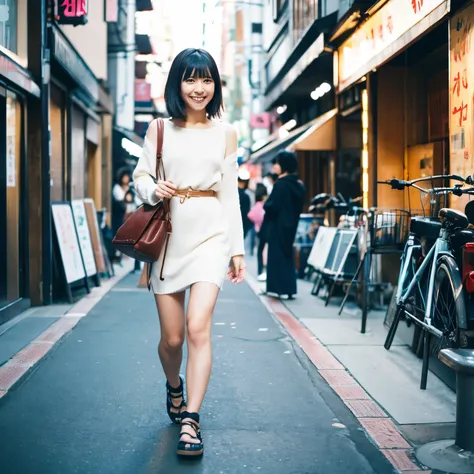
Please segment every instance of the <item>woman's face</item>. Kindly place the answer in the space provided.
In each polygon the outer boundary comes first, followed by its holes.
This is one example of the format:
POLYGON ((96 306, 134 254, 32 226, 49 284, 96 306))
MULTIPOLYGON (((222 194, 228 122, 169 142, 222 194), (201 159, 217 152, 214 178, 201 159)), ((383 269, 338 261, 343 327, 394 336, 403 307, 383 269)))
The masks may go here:
POLYGON ((126 174, 122 176, 121 180, 121 184, 124 185, 128 185, 130 181, 130 178, 128 174, 126 174))
POLYGON ((187 109, 198 111, 204 111, 214 96, 215 86, 213 79, 210 77, 196 78, 190 77, 181 83, 181 94, 187 109))

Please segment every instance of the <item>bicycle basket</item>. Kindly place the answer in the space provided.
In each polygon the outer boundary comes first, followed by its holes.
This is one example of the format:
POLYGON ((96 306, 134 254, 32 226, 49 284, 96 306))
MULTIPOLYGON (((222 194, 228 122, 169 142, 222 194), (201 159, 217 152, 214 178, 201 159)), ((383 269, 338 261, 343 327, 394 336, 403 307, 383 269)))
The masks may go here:
POLYGON ((370 229, 371 243, 371 249, 373 253, 397 253, 403 251, 404 246, 409 234, 410 218, 410 212, 406 210, 394 209, 376 209, 372 212, 370 229))

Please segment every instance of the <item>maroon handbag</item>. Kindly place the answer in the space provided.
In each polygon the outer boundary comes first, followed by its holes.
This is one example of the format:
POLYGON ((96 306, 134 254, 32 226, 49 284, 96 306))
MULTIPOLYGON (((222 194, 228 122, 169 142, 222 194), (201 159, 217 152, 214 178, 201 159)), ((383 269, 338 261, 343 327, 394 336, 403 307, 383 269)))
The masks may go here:
MULTIPOLYGON (((160 278, 163 282, 163 270, 169 238, 172 231, 170 207, 170 199, 164 199, 154 206, 145 203, 140 206, 124 223, 117 231, 115 236, 112 242, 115 248, 124 254, 140 261, 148 264, 148 283, 151 272, 151 265, 158 260, 162 252, 164 251, 160 274, 160 278)), ((166 180, 165 172, 162 160, 162 153, 164 129, 164 123, 162 119, 156 119, 157 129, 156 178, 166 180)))

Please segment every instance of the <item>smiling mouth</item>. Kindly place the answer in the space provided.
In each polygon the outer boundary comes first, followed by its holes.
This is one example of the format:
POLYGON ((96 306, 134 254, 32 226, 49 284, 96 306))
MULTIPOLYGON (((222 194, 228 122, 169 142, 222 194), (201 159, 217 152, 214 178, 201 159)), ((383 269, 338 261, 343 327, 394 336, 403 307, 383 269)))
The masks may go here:
POLYGON ((198 103, 202 103, 205 99, 204 97, 196 97, 190 96, 190 97, 194 102, 198 103))

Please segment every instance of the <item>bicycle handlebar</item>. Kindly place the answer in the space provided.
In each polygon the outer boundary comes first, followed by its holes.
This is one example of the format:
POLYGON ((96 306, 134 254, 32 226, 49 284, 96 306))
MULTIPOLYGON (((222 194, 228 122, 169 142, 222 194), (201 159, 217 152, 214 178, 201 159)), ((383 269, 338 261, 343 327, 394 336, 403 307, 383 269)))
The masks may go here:
POLYGON ((416 183, 435 180, 436 179, 449 179, 458 181, 464 184, 473 185, 474 183, 474 175, 471 175, 466 178, 460 177, 462 176, 451 174, 453 175, 444 175, 430 176, 409 181, 404 180, 394 179, 383 181, 377 181, 378 184, 385 184, 390 185, 392 189, 399 190, 403 190, 407 187, 412 187, 424 193, 434 195, 446 193, 452 193, 458 196, 465 194, 474 194, 474 188, 462 189, 462 184, 455 185, 454 187, 447 187, 425 188, 417 185, 416 183))

